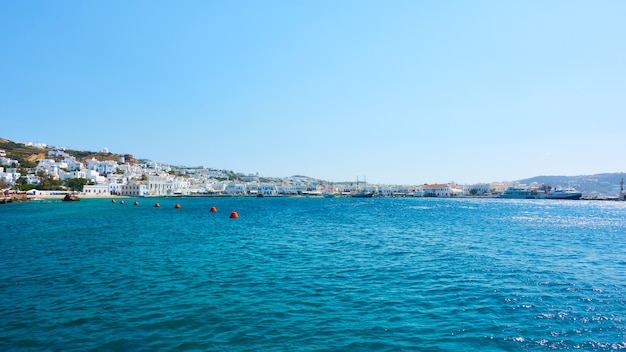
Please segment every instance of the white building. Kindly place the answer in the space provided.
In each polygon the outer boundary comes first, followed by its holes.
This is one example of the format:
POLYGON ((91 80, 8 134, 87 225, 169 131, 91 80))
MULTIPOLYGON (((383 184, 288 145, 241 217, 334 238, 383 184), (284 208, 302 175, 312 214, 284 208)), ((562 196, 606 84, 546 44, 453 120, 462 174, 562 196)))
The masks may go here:
POLYGON ((85 166, 88 170, 92 170, 97 171, 97 166, 99 163, 98 159, 92 158, 90 159, 85 160, 85 166))
POLYGON ((38 172, 42 171, 54 178, 57 179, 59 178, 59 168, 57 164, 54 160, 50 159, 42 159, 40 160, 39 160, 36 168, 36 172, 38 172))
POLYGON ((96 184, 104 184, 108 183, 107 181, 107 177, 103 176, 100 175, 97 171, 91 170, 84 170, 85 176, 85 178, 90 180, 96 184))
POLYGON ((11 186, 15 185, 16 182, 21 176, 20 172, 10 171, 15 169, 8 169, 3 172, 0 172, 0 179, 4 181, 6 184, 11 186))
MULTIPOLYGON (((296 195, 301 194, 302 190, 303 190, 301 186, 295 185, 278 185, 276 186, 277 190, 277 193, 283 195, 296 195)), ((306 188, 303 189, 306 190, 306 188)))
POLYGON ((149 194, 149 190, 146 184, 129 184, 125 185, 121 185, 119 188, 119 194, 123 196, 141 197, 150 195, 149 194))
POLYGON ((33 174, 29 174, 25 176, 25 183, 30 184, 36 185, 40 184, 40 180, 39 177, 33 174))
POLYGON ((206 188, 209 193, 224 193, 226 190, 226 184, 224 183, 213 183, 207 185, 206 188))
POLYGON ((164 178, 156 176, 152 176, 148 178, 148 183, 147 187, 150 195, 155 196, 168 196, 173 195, 175 191, 177 191, 173 182, 164 178))
POLYGON ((236 182, 231 182, 226 184, 225 194, 234 195, 243 195, 247 194, 247 188, 245 184, 235 183, 236 182))
POLYGON ((511 185, 506 183, 500 182, 493 182, 495 183, 491 183, 491 191, 495 193, 501 193, 505 191, 505 190, 511 185))
POLYGON ((452 183, 447 184, 434 184, 426 185, 422 186, 423 194, 424 197, 458 197, 463 195, 463 189, 452 183))
POLYGON ((69 156, 64 159, 65 164, 67 165, 67 169, 70 171, 75 171, 82 170, 84 167, 83 163, 77 161, 75 157, 74 157, 69 156))
POLYGON ((123 184, 109 183, 111 184, 105 184, 108 186, 110 195, 111 194, 120 195, 121 193, 121 188, 123 184))
POLYGON ((3 156, 1 157, 0 158, 0 165, 3 165, 16 166, 19 164, 17 160, 11 159, 3 156))
POLYGON ((125 175, 119 174, 109 174, 107 175, 106 176, 106 181, 105 181, 101 183, 116 184, 126 184, 128 183, 128 179, 125 175))
POLYGON ((102 175, 112 174, 116 172, 119 167, 118 163, 112 160, 100 161, 94 158, 85 161, 86 167, 89 170, 95 171, 102 175))
POLYGON ((226 175, 226 173, 222 170, 209 170, 207 173, 208 176, 214 178, 221 177, 225 177, 226 175))
POLYGON ((278 194, 277 188, 275 184, 267 183, 262 183, 264 184, 260 184, 258 191, 262 194, 266 196, 274 196, 278 194))
POLYGON ((109 195, 111 194, 110 190, 109 185, 105 184, 102 184, 98 185, 85 185, 83 188, 83 194, 88 195, 109 195))
POLYGON ((109 160, 105 161, 103 161, 97 164, 97 171, 102 175, 111 174, 116 172, 119 166, 117 162, 109 160))
POLYGON ((476 191, 475 195, 481 196, 490 194, 491 189, 491 185, 482 183, 481 184, 465 185, 464 188, 464 195, 469 196, 471 195, 472 189, 476 191))
POLYGON ((47 152, 47 156, 50 158, 61 157, 68 157, 69 155, 64 150, 57 148, 55 148, 47 152))
POLYGON ((59 173, 59 177, 61 180, 65 180, 73 178, 87 178, 86 175, 86 171, 75 171, 65 172, 61 170, 59 173))

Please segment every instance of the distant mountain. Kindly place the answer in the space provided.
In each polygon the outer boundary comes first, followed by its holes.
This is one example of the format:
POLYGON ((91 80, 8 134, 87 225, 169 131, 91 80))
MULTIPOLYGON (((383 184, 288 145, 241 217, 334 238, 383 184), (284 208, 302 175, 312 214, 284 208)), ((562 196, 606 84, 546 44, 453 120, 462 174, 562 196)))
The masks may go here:
POLYGON ((617 196, 620 192, 620 181, 626 178, 626 173, 607 173, 591 175, 569 176, 539 176, 517 181, 523 184, 529 185, 534 182, 548 186, 555 187, 573 187, 580 191, 587 196, 617 196))

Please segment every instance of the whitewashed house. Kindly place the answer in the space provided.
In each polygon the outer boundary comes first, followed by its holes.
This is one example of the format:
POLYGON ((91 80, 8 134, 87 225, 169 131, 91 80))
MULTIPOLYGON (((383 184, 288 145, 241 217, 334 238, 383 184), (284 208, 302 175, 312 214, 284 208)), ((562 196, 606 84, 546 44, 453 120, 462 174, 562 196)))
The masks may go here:
POLYGON ((498 194, 503 192, 510 186, 512 186, 510 184, 502 182, 495 182, 490 184, 491 188, 490 191, 491 191, 498 194))
POLYGON ((30 184, 36 185, 40 184, 40 180, 39 177, 33 174, 27 174, 25 177, 25 183, 30 184))
POLYGON ((277 195, 277 188, 275 184, 268 183, 264 183, 259 185, 258 189, 259 193, 264 195, 267 196, 273 196, 277 195))
POLYGON ((39 160, 36 168, 36 172, 38 172, 42 171, 54 178, 57 179, 59 178, 59 168, 57 164, 54 160, 50 159, 42 159, 40 160, 39 160))
POLYGON ((123 196, 139 197, 148 196, 149 194, 149 190, 146 184, 128 184, 124 185, 119 186, 119 194, 123 196))
POLYGON ((13 168, 11 169, 7 169, 3 171, 5 172, 0 172, 0 179, 4 181, 6 184, 11 186, 15 185, 16 181, 22 176, 19 172, 11 171, 15 169, 13 168))
POLYGON ((66 172, 60 169, 59 174, 59 179, 64 181, 65 180, 73 178, 87 178, 86 175, 86 171, 74 171, 66 172))
POLYGON ((247 194, 247 189, 245 184, 231 182, 226 184, 225 194, 234 195, 243 195, 247 194))
POLYGON ((109 185, 105 184, 100 184, 98 185, 86 185, 83 187, 83 191, 82 193, 86 195, 108 195, 112 194, 110 191, 109 185))
POLYGON ((465 185, 464 188, 464 195, 469 196, 471 195, 472 190, 476 190, 475 196, 476 195, 481 196, 490 194, 491 186, 490 184, 480 183, 482 184, 465 185))
POLYGON ((102 175, 111 174, 116 172, 119 166, 116 161, 106 160, 108 161, 103 161, 99 163, 98 162, 97 171, 102 175))
POLYGON ((0 157, 0 165, 16 166, 19 164, 18 161, 10 158, 4 157, 0 157))
POLYGON ((152 176, 148 178, 147 188, 148 188, 149 195, 154 196, 168 196, 173 195, 176 190, 174 185, 171 181, 161 177, 157 176, 152 176))
POLYGON ((206 185, 206 188, 209 193, 215 193, 220 194, 225 193, 226 189, 226 185, 227 184, 219 182, 221 183, 211 183, 206 185))
POLYGON ((302 190, 302 187, 297 185, 289 184, 285 184, 287 185, 278 185, 276 186, 277 190, 277 193, 283 195, 296 195, 301 194, 302 190))
POLYGON ((65 164, 67 165, 67 169, 70 171, 74 171, 81 170, 84 168, 84 164, 80 162, 77 161, 75 157, 73 157, 69 156, 64 159, 65 164))
POLYGON ((450 188, 448 184, 427 184, 429 185, 424 185, 422 189, 423 189, 424 194, 422 194, 426 197, 449 197, 450 193, 451 193, 450 188))

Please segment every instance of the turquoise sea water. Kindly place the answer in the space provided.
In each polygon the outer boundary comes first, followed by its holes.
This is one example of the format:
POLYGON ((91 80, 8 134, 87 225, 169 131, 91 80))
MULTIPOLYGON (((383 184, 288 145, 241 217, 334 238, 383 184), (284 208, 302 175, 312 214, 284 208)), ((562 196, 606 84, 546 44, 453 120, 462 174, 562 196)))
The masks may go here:
POLYGON ((0 350, 127 351, 178 350, 221 351, 383 351, 562 350, 573 349, 606 351, 626 348, 626 202, 607 202, 481 199, 165 198, 113 203, 108 199, 84 199, 79 202, 46 201, 0 205, 0 350), (230 211, 238 211, 239 219, 229 219, 230 211), (208 212, 213 205, 219 212, 208 212))

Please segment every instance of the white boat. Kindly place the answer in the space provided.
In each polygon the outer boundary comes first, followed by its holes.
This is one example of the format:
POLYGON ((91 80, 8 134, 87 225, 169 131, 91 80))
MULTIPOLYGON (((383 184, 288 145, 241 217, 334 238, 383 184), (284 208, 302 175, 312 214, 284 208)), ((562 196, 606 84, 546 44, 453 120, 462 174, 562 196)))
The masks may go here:
POLYGON ((502 193, 498 196, 499 198, 514 199, 533 199, 535 198, 531 193, 530 189, 523 187, 509 187, 502 193))
POLYGON ((548 200, 549 199, 567 199, 578 200, 582 197, 582 193, 570 187, 571 188, 562 189, 558 188, 553 191, 547 195, 548 200))
POLYGON ((508 199, 534 199, 538 198, 537 194, 532 192, 531 189, 524 187, 509 187, 502 193, 497 197, 508 199))

